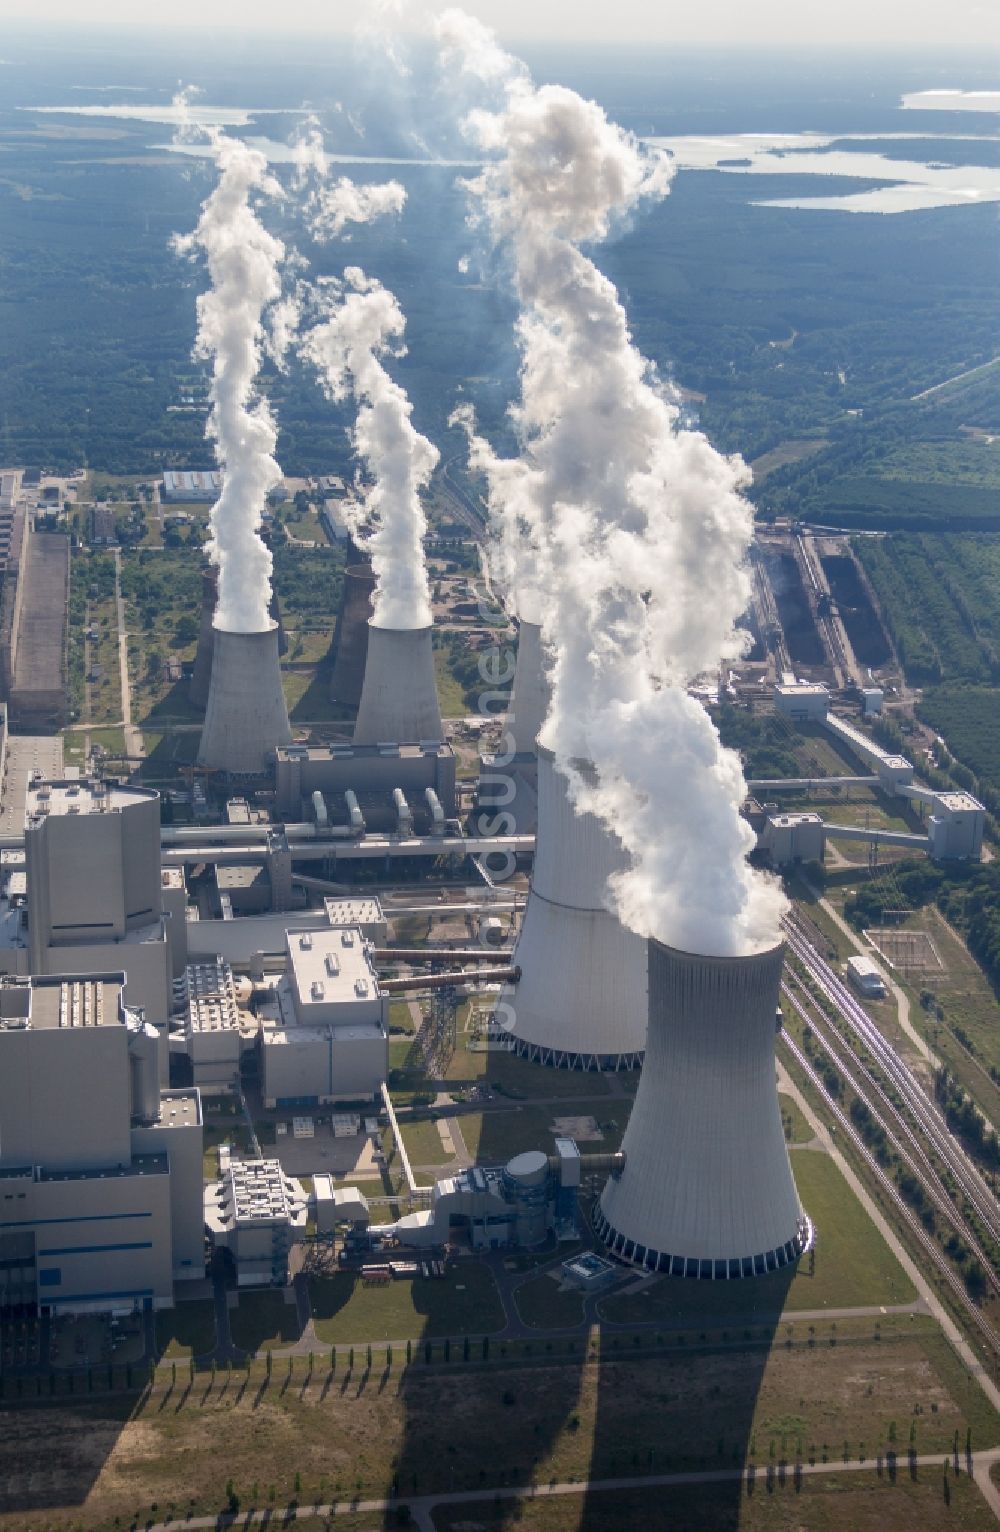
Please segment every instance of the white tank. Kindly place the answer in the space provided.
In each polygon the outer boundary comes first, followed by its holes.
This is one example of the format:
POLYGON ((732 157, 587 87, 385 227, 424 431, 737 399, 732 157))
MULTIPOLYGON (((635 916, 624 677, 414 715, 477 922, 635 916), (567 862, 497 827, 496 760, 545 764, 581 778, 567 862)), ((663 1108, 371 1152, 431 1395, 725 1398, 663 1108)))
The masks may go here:
POLYGON ((436 688, 431 626, 415 629, 390 629, 370 624, 364 680, 353 737, 356 745, 373 745, 384 742, 442 741, 444 734, 436 688))
POLYGON ((719 1280, 757 1275, 791 1264, 812 1240, 812 1228, 799 1203, 780 1116, 775 1069, 775 1024, 783 957, 783 946, 745 957, 706 957, 648 942, 649 1026, 643 1071, 623 1142, 624 1170, 608 1180, 594 1215, 594 1226, 611 1253, 627 1263, 673 1275, 719 1280))
POLYGON ((567 779, 556 769, 552 753, 540 748, 538 767, 538 832, 531 888, 511 963, 521 968, 520 982, 503 989, 497 1018, 509 1033, 516 1052, 539 1062, 564 1067, 613 1070, 636 1067, 641 1061, 647 1022, 645 942, 623 926, 607 906, 609 874, 628 865, 625 849, 594 815, 577 815, 569 799, 567 779))
POLYGON ((534 755, 536 751, 536 740, 547 714, 550 698, 550 686, 547 675, 540 626, 533 622, 522 620, 519 626, 517 658, 504 729, 513 738, 512 753, 519 755, 534 755))
POLYGON ((289 744, 292 738, 281 682, 277 624, 273 624, 265 631, 253 633, 235 632, 214 628, 211 681, 197 764, 235 776, 260 776, 269 771, 275 746, 289 744))

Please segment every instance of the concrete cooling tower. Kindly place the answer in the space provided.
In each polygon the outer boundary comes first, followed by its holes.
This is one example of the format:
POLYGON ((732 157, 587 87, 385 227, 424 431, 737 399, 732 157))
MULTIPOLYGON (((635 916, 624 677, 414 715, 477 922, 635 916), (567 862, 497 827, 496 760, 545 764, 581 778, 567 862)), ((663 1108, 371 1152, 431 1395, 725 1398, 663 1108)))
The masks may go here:
POLYGON ((189 687, 189 699, 194 706, 204 708, 207 704, 210 684, 214 638, 213 622, 218 590, 218 569, 210 565, 202 570, 202 589, 199 636, 193 671, 189 687))
POLYGON ((708 957, 674 950, 652 939, 648 944, 649 1027, 643 1071, 622 1146, 626 1165, 618 1178, 609 1178, 594 1214, 594 1227, 612 1254, 626 1263, 676 1276, 719 1280, 756 1276, 792 1264, 812 1241, 812 1226, 801 1208, 792 1175, 778 1104, 774 1052, 783 946, 747 957, 708 957))
MULTIPOLYGON (((207 706, 214 648, 214 618, 218 597, 218 566, 208 565, 202 570, 202 592, 199 636, 191 681, 189 685, 189 699, 194 706, 202 708, 207 706)), ((286 653, 288 645, 282 621, 277 595, 272 592, 269 608, 270 617, 277 624, 279 657, 286 653)))
POLYGON ((214 629, 212 671, 206 711, 197 760, 200 765, 235 776, 260 776, 269 770, 274 747, 290 743, 292 738, 281 682, 277 625, 273 624, 266 631, 249 633, 214 629))
POLYGON ((329 690, 331 700, 356 708, 361 698, 368 646, 369 622, 373 614, 372 597, 377 581, 370 563, 356 563, 345 570, 343 591, 332 643, 334 659, 329 690))
POLYGON ((444 734, 436 688, 431 626, 415 629, 390 629, 370 624, 364 680, 353 737, 355 745, 373 745, 384 742, 442 741, 444 734))
POLYGON ((536 752, 536 739, 547 715, 551 690, 546 671, 540 627, 537 623, 521 620, 519 627, 517 659, 504 728, 512 737, 515 756, 533 756, 536 752))
POLYGON ((561 1067, 596 1070, 631 1069, 641 1064, 647 1024, 646 963, 643 939, 625 929, 606 905, 608 875, 627 866, 627 854, 614 836, 592 814, 578 815, 570 802, 566 778, 556 769, 552 753, 540 748, 538 764, 538 833, 530 893, 511 963, 521 969, 520 982, 503 990, 497 1010, 498 1021, 508 1030, 516 1052, 532 1060, 561 1067))

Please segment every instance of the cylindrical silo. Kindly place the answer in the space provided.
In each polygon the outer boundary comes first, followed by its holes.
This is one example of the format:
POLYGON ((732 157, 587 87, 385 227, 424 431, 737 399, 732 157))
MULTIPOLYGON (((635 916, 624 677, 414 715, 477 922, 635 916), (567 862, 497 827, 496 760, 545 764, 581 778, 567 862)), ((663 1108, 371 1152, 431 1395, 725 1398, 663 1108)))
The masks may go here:
POLYGON ((197 764, 235 776, 260 776, 269 771, 275 746, 290 743, 292 738, 281 682, 276 625, 260 632, 236 632, 215 628, 211 681, 197 764))
POLYGON ((130 1070, 130 1115, 133 1121, 147 1125, 158 1120, 160 1111, 159 1056, 159 1035, 155 1027, 136 1018, 128 1026, 128 1051, 130 1070))
POLYGON ((503 1183, 505 1194, 516 1210, 515 1243, 522 1248, 530 1248, 544 1243, 548 1230, 547 1207, 548 1199, 549 1168, 547 1155, 538 1150, 530 1150, 514 1156, 507 1164, 503 1173, 503 1183))
POLYGON ((672 1275, 720 1280, 761 1275, 793 1263, 812 1240, 811 1225, 802 1210, 792 1175, 778 1104, 774 1051, 783 946, 750 956, 718 957, 681 952, 653 940, 648 943, 649 1025, 643 1071, 622 1146, 626 1161, 620 1176, 609 1178, 594 1214, 595 1228, 612 1254, 625 1262, 672 1275))
MULTIPOLYGON (((641 1061, 647 1024, 646 957, 643 939, 624 928, 609 906, 608 876, 627 866, 627 854, 618 839, 592 814, 577 814, 570 799, 567 778, 557 770, 552 752, 540 748, 538 764, 538 832, 530 892, 511 963, 521 969, 520 982, 504 989, 497 1010, 498 1022, 507 1029, 516 1052, 543 1064, 586 1069, 613 1070, 636 1067, 641 1061)), ((578 767, 585 775, 594 769, 583 762, 578 767)))
POLYGON ((353 737, 356 745, 373 745, 383 742, 441 741, 444 737, 436 686, 431 626, 414 629, 390 629, 370 623, 364 681, 353 737))
POLYGON ((331 674, 329 694, 332 700, 356 708, 360 701, 364 679, 369 633, 369 622, 373 614, 372 596, 376 585, 376 577, 370 563, 356 563, 345 570, 342 596, 332 642, 334 661, 331 674))

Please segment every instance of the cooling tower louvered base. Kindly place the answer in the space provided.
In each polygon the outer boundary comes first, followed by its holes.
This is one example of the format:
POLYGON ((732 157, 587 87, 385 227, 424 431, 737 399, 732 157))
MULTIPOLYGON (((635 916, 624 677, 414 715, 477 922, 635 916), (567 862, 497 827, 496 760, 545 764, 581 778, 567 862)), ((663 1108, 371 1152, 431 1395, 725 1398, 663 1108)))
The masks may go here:
POLYGON ((643 1269, 686 1278, 728 1280, 761 1275, 793 1264, 812 1241, 812 1225, 802 1210, 793 1179, 778 1103, 774 1050, 783 947, 747 957, 708 957, 680 952, 651 940, 648 945, 649 1026, 643 1071, 623 1142, 624 1170, 608 1180, 593 1216, 594 1228, 614 1257, 643 1269))
POLYGON ((214 634, 212 672, 204 725, 197 759, 199 765, 234 776, 262 776, 271 769, 275 746, 291 743, 292 736, 281 684, 277 625, 272 625, 267 631, 254 633, 231 632, 216 628, 214 634))
MULTIPOLYGON (((569 799, 567 779, 556 770, 551 751, 538 751, 538 836, 531 889, 511 962, 522 970, 520 982, 504 989, 497 1007, 497 1019, 506 1030, 511 1050, 536 1062, 557 1067, 611 1071, 636 1068, 642 1061, 647 1021, 645 942, 624 927, 605 905, 608 875, 626 865, 625 851, 594 815, 577 815, 569 799)), ((584 763, 578 768, 585 774, 593 769, 584 763)))
POLYGON ((436 686, 431 626, 418 629, 388 629, 371 623, 369 631, 364 681, 353 738, 356 745, 375 745, 386 742, 442 741, 444 737, 436 686))

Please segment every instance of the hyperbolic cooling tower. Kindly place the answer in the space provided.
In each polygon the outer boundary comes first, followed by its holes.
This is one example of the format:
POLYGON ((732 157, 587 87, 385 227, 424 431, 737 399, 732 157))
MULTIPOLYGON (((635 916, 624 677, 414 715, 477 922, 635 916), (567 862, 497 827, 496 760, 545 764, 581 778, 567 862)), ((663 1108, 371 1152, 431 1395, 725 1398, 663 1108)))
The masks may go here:
POLYGON ((391 629, 370 624, 364 680, 353 737, 356 745, 372 745, 382 742, 442 741, 444 734, 436 688, 431 626, 414 629, 391 629))
MULTIPOLYGON (((194 706, 204 708, 208 701, 214 646, 214 618, 218 597, 218 582, 219 574, 217 565, 208 564, 202 571, 202 592, 199 636, 192 676, 189 685, 189 699, 194 706)), ((270 617, 277 624, 279 657, 285 654, 288 646, 276 593, 272 592, 269 608, 270 617)))
POLYGON ((758 1275, 792 1263, 811 1242, 812 1226, 801 1209, 790 1166, 777 1097, 774 1050, 783 947, 744 957, 709 957, 682 952, 652 940, 648 944, 649 1027, 643 1071, 622 1146, 626 1161, 621 1175, 608 1180, 594 1215, 594 1226, 611 1253, 627 1263, 677 1276, 721 1280, 758 1275))
POLYGON ((218 571, 216 566, 209 565, 202 570, 202 592, 199 636, 193 671, 189 687, 189 699, 194 706, 203 708, 207 705, 211 674, 214 639, 213 621, 218 591, 218 571))
POLYGON ((237 776, 256 776, 267 772, 274 747, 291 742, 292 737, 282 688, 278 648, 278 627, 273 622, 267 631, 248 633, 214 629, 211 680, 197 764, 237 776))
MULTIPOLYGON (((641 1062, 647 1023, 646 963, 643 939, 626 929, 606 906, 608 875, 627 866, 627 855, 620 843, 593 814, 577 815, 569 798, 567 779, 556 768, 551 751, 538 749, 538 831, 530 894, 511 962, 522 970, 519 983, 503 990, 497 1018, 509 1032, 516 1052, 538 1062, 564 1067, 610 1070, 635 1067, 641 1062)), ((587 764, 579 764, 582 773, 593 772, 587 764)))
POLYGON ((356 563, 345 570, 343 590, 332 643, 334 658, 329 691, 330 698, 348 706, 357 707, 360 701, 364 679, 369 633, 369 621, 373 613, 372 596, 378 580, 370 563, 356 563))
POLYGON ((547 714, 551 690, 546 673, 540 625, 523 619, 520 623, 516 665, 504 728, 513 738, 513 753, 517 755, 534 755, 536 751, 536 740, 547 714))

